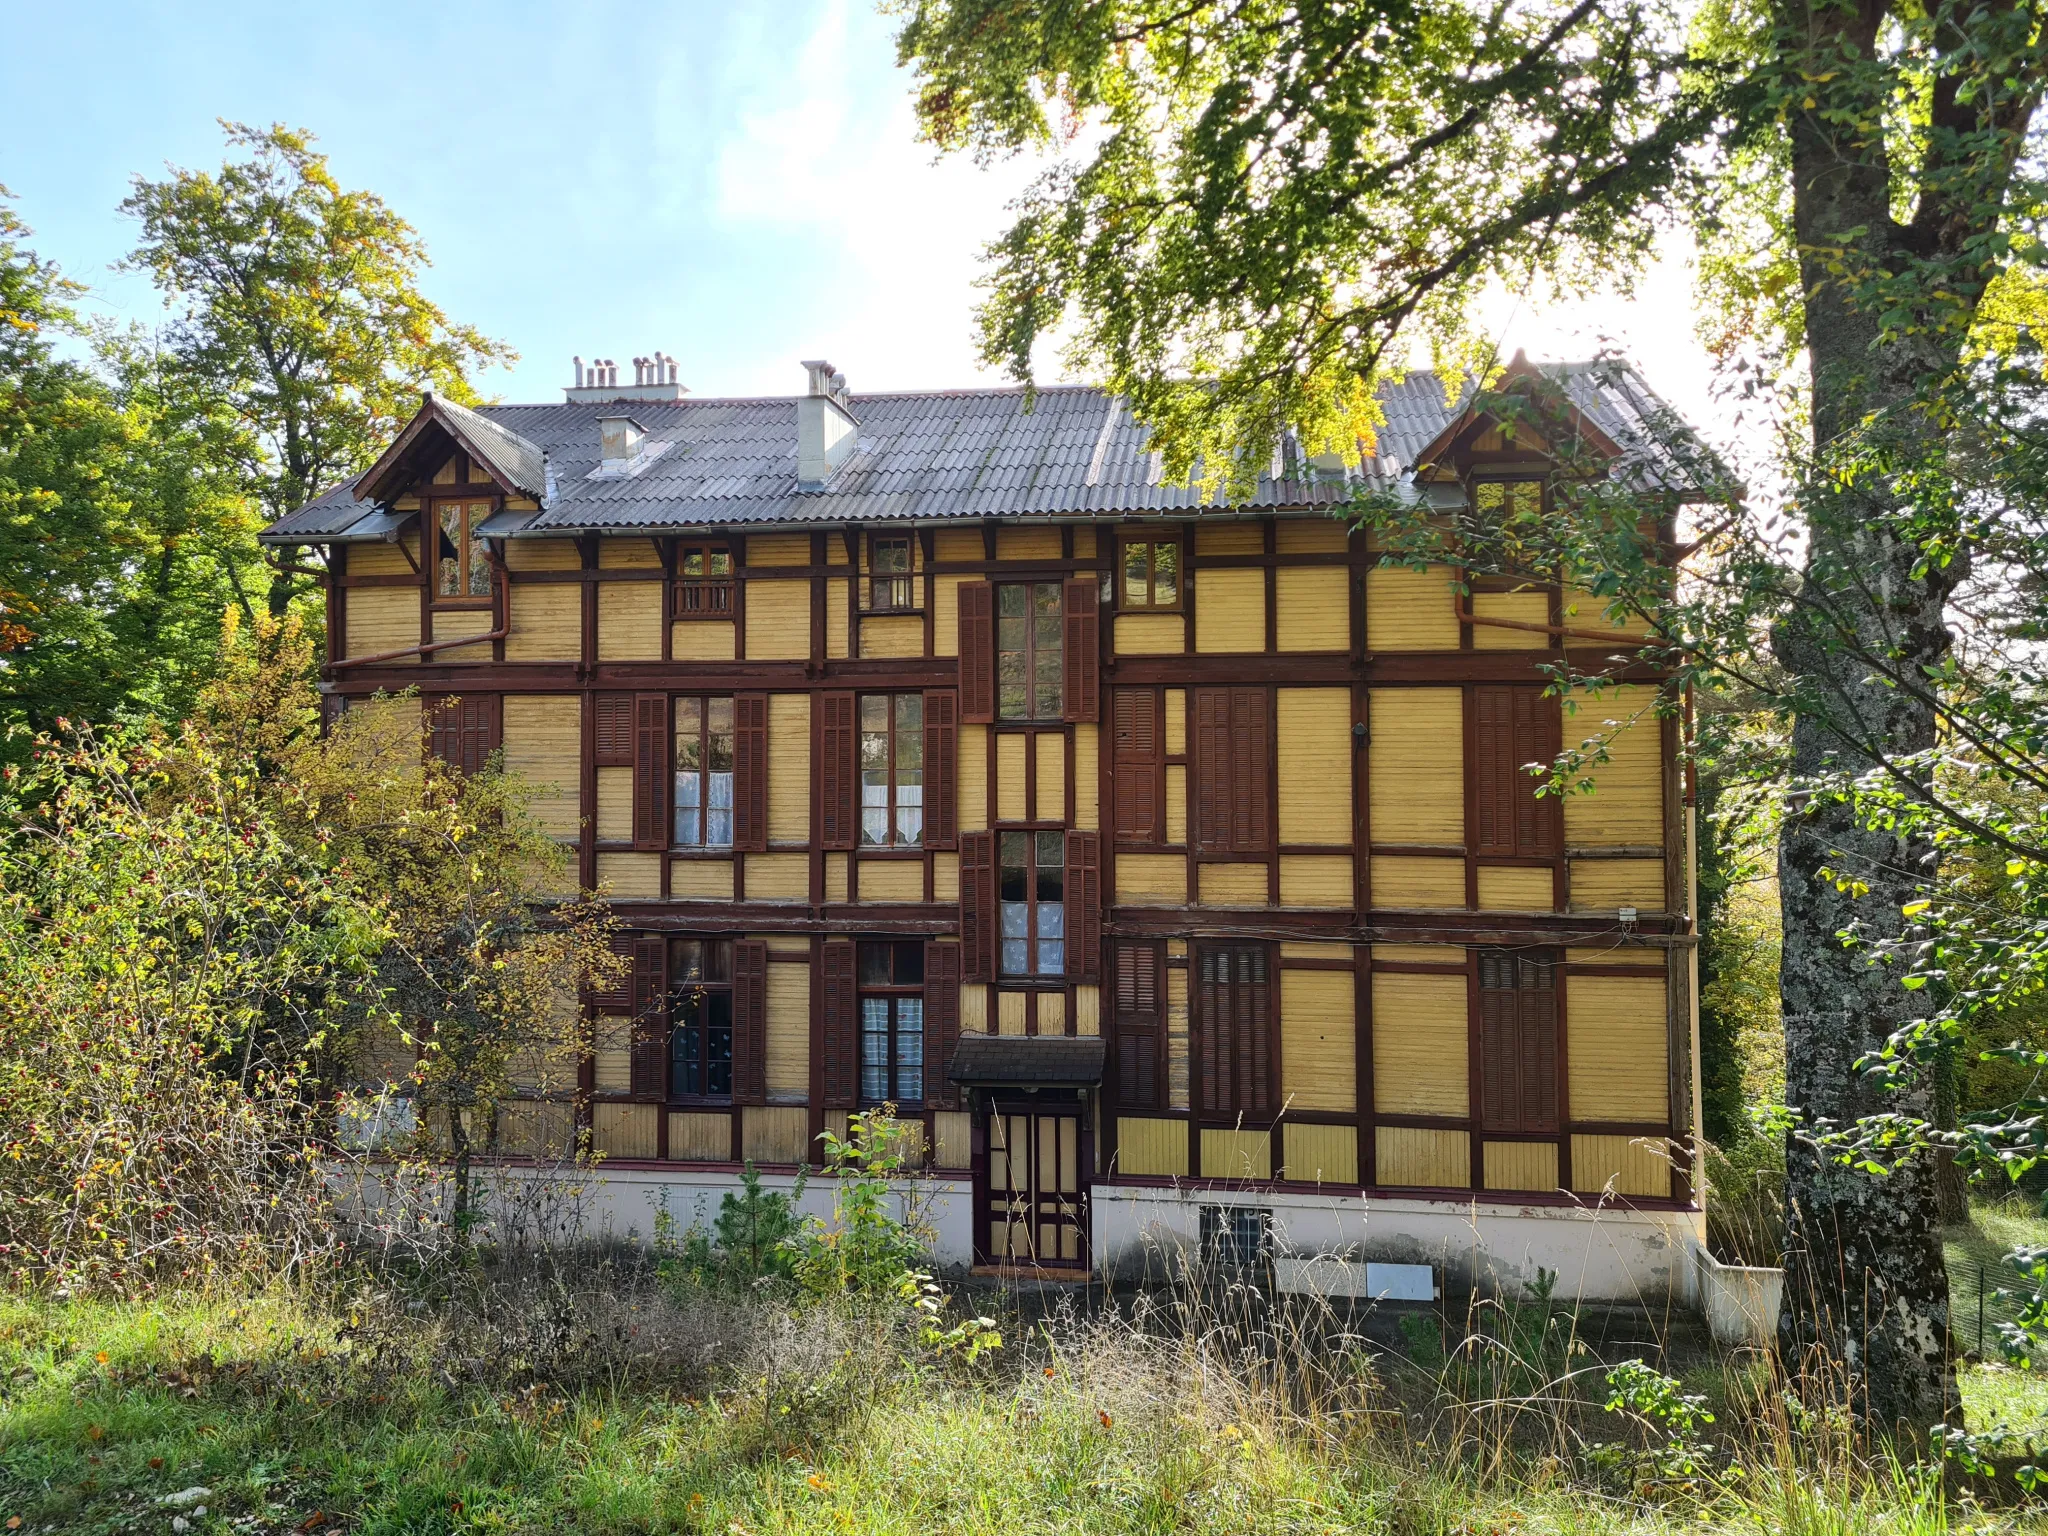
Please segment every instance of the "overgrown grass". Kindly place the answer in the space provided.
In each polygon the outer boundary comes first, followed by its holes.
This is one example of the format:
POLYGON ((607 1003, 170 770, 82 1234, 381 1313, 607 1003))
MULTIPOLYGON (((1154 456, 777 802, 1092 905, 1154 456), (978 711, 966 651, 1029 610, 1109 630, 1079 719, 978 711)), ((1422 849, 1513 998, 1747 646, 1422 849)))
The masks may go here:
POLYGON ((24 1533, 171 1532, 170 1493, 204 1487, 180 1516, 197 1533, 712 1532, 1370 1532, 1511 1536, 1533 1531, 1926 1532, 2021 1529, 2019 1518, 1942 1501, 1931 1485, 1790 1437, 1754 1434, 1769 1381, 1752 1367, 1719 1380, 1726 1447, 1703 1476, 1659 1476, 1631 1459, 1649 1440, 1599 1410, 1598 1371, 1571 1413, 1628 1451, 1604 1461, 1571 1432, 1554 1383, 1511 1383, 1511 1414, 1442 1398, 1445 1383, 1503 1382, 1500 1368, 1401 1372, 1340 1341, 1314 1384, 1291 1372, 1282 1333, 1239 1339, 1067 1317, 1013 1330, 1005 1348, 974 1366, 928 1354, 892 1319, 711 1293, 664 1293, 597 1273, 428 1297, 385 1290, 154 1303, 0 1301, 0 1524, 19 1517, 24 1533))

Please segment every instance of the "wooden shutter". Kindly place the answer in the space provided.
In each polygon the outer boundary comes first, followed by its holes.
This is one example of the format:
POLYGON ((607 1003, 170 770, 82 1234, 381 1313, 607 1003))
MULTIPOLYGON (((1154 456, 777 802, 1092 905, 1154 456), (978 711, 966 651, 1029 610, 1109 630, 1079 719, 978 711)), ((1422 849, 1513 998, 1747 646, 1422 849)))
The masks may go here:
POLYGON ((819 757, 817 770, 820 845, 827 850, 850 850, 856 846, 858 834, 857 773, 858 730, 855 695, 849 691, 830 691, 819 695, 819 757))
POLYGON ((1113 833, 1118 844, 1149 845, 1163 841, 1163 743, 1160 695, 1151 688, 1120 688, 1112 691, 1112 755, 1113 833))
POLYGON ((994 585, 988 582, 962 582, 958 588, 958 642, 961 719, 966 722, 990 723, 995 719, 995 612, 994 585))
POLYGON ((595 761, 597 766, 632 767, 634 762, 634 699, 630 694, 600 694, 595 699, 595 761))
POLYGON ((1486 950, 1480 954, 1479 1021, 1482 1096, 1481 1127, 1486 1131, 1541 1135, 1556 1134, 1560 1128, 1557 1044, 1556 965, 1552 958, 1486 950))
POLYGON ((1556 750, 1558 708, 1540 686, 1486 686, 1474 688, 1474 774, 1477 853, 1484 855, 1555 857, 1561 846, 1560 811, 1553 797, 1538 797, 1539 781, 1523 770, 1526 763, 1551 760, 1556 750))
POLYGON ((445 696, 435 701, 429 711, 429 750, 451 769, 470 775, 482 772, 491 755, 501 745, 499 696, 487 694, 476 696, 445 696))
POLYGON ((666 849, 670 841, 669 806, 669 702, 666 694, 640 694, 634 696, 633 768, 634 772, 634 847, 644 849, 666 849))
POLYGON ((1096 982, 1100 976, 1101 924, 1100 833, 1085 831, 1069 831, 1066 836, 1064 897, 1066 977, 1076 982, 1096 982))
POLYGON ((956 1108, 957 1092, 945 1076, 960 1033, 961 945, 953 943, 929 942, 925 945, 924 1046, 924 1097, 928 1108, 956 1108))
POLYGON ((635 941, 630 935, 615 935, 610 941, 610 948, 614 954, 627 962, 610 985, 602 989, 591 988, 590 999, 593 1007, 598 1013, 608 1015, 628 1015, 634 1010, 634 971, 635 941))
POLYGON ((1268 955, 1263 945, 1213 945, 1200 948, 1196 989, 1197 1025, 1200 1036, 1201 1103, 1205 1113, 1269 1115, 1273 1107, 1272 1020, 1268 955))
POLYGON ((997 966, 995 841, 993 832, 968 832, 960 836, 962 980, 975 983, 993 982, 997 966))
POLYGON ((923 772, 925 846, 936 849, 951 849, 957 844, 957 733, 958 693, 952 690, 929 690, 923 696, 924 741, 923 772))
POLYGON ((632 991, 632 1020, 630 1055, 630 1092, 636 1097, 663 1097, 667 1070, 668 1025, 667 940, 659 936, 636 938, 633 948, 632 991))
POLYGON ((1264 688, 1205 687, 1194 690, 1196 723, 1195 803, 1196 841, 1199 853, 1237 856, 1263 856, 1270 851, 1270 693, 1264 688))
POLYGON ((1093 576, 1065 581, 1063 593, 1063 707, 1063 719, 1085 723, 1099 718, 1100 643, 1099 638, 1099 584, 1093 576))
POLYGON ((755 693, 735 695, 734 848, 743 852, 761 852, 767 849, 768 757, 768 695, 755 693))
POLYGON ((822 1107, 829 1109, 851 1109, 857 1106, 859 1030, 855 944, 849 940, 829 940, 823 945, 822 1026, 822 1107))
POLYGON ((732 945, 733 1069, 733 1097, 737 1105, 761 1105, 766 1101, 767 1011, 767 981, 768 951, 765 942, 758 940, 740 940, 732 945))
POLYGON ((1133 1108, 1156 1108, 1165 1102, 1161 1087, 1163 999, 1163 968, 1160 947, 1153 942, 1118 944, 1114 951, 1112 1016, 1119 1106, 1133 1108))

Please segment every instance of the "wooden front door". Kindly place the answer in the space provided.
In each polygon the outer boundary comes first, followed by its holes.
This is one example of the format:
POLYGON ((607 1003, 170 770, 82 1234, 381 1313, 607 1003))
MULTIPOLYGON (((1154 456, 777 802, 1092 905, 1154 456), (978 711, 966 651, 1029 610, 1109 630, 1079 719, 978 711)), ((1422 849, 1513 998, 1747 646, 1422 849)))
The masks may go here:
POLYGON ((1087 1268, 1088 1212, 1082 1165, 1083 1139, 1078 1112, 1015 1112, 996 1108, 987 1112, 981 1233, 982 1263, 1077 1268, 1087 1268))

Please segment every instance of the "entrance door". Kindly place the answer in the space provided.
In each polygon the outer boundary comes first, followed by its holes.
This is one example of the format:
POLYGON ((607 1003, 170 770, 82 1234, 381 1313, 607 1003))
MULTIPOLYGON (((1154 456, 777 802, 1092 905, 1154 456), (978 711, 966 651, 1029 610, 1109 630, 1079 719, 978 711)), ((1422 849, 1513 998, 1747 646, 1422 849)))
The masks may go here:
POLYGON ((991 1110, 987 1120, 987 1138, 984 1263, 1087 1268, 1087 1203, 1082 1187, 1080 1118, 1077 1113, 1013 1112, 991 1110))

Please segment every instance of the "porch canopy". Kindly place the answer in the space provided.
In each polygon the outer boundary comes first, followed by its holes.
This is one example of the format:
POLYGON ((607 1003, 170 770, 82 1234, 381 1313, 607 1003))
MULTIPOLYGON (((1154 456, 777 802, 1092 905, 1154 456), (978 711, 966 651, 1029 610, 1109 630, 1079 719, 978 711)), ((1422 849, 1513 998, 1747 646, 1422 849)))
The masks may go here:
POLYGON ((991 1088, 1087 1088, 1101 1083, 1106 1057, 1106 1043, 1101 1037, 1025 1036, 963 1034, 959 1039, 947 1072, 948 1080, 961 1086, 991 1088))

